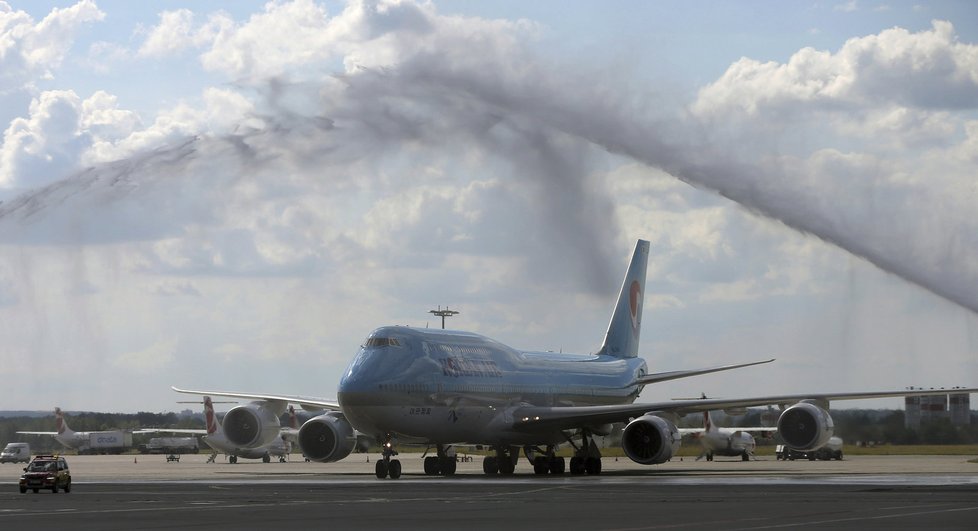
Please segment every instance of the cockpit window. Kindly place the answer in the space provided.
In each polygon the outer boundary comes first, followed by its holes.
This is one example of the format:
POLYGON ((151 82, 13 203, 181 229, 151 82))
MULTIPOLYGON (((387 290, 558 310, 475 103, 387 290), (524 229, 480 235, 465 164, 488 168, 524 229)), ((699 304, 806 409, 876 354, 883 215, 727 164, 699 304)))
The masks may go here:
POLYGON ((363 346, 366 347, 381 347, 392 346, 399 347, 400 345, 399 341, 395 338, 379 337, 369 337, 365 342, 363 346))

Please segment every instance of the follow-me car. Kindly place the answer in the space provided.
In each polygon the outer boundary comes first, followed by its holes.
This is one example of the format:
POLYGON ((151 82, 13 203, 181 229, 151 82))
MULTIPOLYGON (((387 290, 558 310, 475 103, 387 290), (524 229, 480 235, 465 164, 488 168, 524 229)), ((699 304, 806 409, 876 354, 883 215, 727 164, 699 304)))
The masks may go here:
POLYGON ((38 455, 29 463, 19 481, 19 488, 21 493, 26 493, 29 488, 36 494, 41 489, 49 489, 56 494, 61 488, 66 493, 71 492, 71 477, 68 465, 64 457, 51 455, 38 455))
MULTIPOLYGON (((264 445, 279 435, 279 418, 290 402, 320 414, 303 423, 297 438, 304 454, 313 461, 332 462, 348 456, 355 446, 357 430, 382 442, 385 454, 375 465, 376 476, 396 478, 402 473, 395 446, 401 442, 435 446, 438 454, 425 460, 425 473, 450 475, 456 472, 452 444, 485 445, 495 450, 482 461, 485 474, 513 474, 521 447, 532 458, 535 473, 563 473, 568 466, 556 453, 559 444, 569 443, 575 448, 569 466, 571 474, 600 474, 602 460, 593 436, 609 433, 613 423, 626 423, 622 438, 623 452, 636 463, 651 465, 670 460, 682 440, 675 423, 679 416, 695 412, 777 404, 783 409, 776 427, 789 447, 805 451, 822 447, 833 434, 833 422, 828 412, 829 401, 931 394, 928 390, 845 393, 817 393, 737 399, 698 399, 651 403, 634 403, 645 385, 774 361, 770 360, 693 370, 649 374, 646 362, 638 356, 649 242, 638 240, 603 342, 595 354, 580 355, 521 351, 481 335, 467 332, 392 326, 375 329, 364 342, 339 382, 337 401, 287 395, 173 389, 179 392, 251 399, 251 403, 232 408, 224 418, 224 434, 239 447, 264 445)), ((963 394, 977 389, 958 389, 963 394)))

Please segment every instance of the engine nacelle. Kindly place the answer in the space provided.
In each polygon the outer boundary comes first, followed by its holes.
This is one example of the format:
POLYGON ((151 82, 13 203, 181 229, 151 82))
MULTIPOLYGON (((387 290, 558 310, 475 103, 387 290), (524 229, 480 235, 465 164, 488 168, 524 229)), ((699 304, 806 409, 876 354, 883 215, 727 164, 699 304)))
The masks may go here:
POLYGON ((279 435, 281 426, 276 412, 260 403, 251 403, 246 405, 237 406, 229 410, 225 415, 222 422, 223 431, 227 439, 239 448, 254 448, 268 444, 276 439, 279 435))
POLYGON ((333 462, 343 459, 353 451, 357 443, 357 438, 351 425, 343 416, 337 413, 327 413, 310 419, 303 424, 299 430, 298 439, 301 450, 308 459, 319 462, 333 462))
POLYGON ((826 444, 833 435, 834 431, 834 423, 828 412, 812 403, 802 402, 788 408, 780 415, 777 425, 778 431, 787 446, 792 449, 806 452, 816 450, 826 444))
POLYGON ((657 464, 668 461, 678 449, 681 443, 681 435, 674 424, 660 417, 652 415, 645 415, 630 422, 625 428, 622 435, 622 447, 627 456, 635 462, 646 465, 657 464))

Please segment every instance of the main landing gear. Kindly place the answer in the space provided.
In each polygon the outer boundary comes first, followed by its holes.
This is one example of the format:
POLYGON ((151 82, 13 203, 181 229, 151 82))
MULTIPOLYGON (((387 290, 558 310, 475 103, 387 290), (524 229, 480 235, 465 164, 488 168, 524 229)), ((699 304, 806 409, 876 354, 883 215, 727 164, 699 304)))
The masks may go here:
POLYGON ((441 444, 436 445, 437 456, 429 456, 424 458, 424 471, 426 475, 439 475, 450 476, 455 474, 457 467, 457 463, 454 449, 441 444))
POLYGON ((388 476, 392 479, 398 479, 401 474, 401 464, 399 460, 390 458, 397 455, 397 451, 393 447, 393 436, 387 433, 383 447, 382 459, 378 461, 375 466, 376 477, 382 479, 388 476))
POLYGON ((590 430, 585 429, 581 431, 582 442, 581 446, 577 446, 571 438, 567 437, 568 442, 575 448, 575 454, 570 461, 570 473, 573 475, 580 475, 584 474, 593 475, 597 475, 601 473, 601 455, 597 446, 594 442, 593 437, 590 430))
POLYGON ((535 475, 545 475, 549 473, 557 475, 564 473, 566 468, 565 459, 555 455, 556 449, 555 445, 549 445, 543 455, 536 455, 531 458, 534 453, 532 448, 527 448, 524 452, 533 465, 535 475))
POLYGON ((483 472, 488 475, 493 475, 498 473, 502 475, 512 475, 515 470, 516 463, 518 459, 518 450, 516 447, 502 446, 493 446, 496 456, 486 456, 483 460, 483 472))

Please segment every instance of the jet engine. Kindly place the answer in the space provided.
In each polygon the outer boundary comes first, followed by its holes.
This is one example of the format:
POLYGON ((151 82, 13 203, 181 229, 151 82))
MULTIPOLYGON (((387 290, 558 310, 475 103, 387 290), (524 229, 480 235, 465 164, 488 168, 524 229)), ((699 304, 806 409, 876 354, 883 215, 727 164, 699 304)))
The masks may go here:
POLYGON ((789 448, 800 451, 813 451, 825 445, 834 434, 834 423, 828 412, 812 403, 806 402, 801 402, 788 408, 780 415, 777 425, 778 431, 786 444, 789 448))
POLYGON ((622 435, 622 448, 628 457, 639 464, 649 465, 662 463, 669 460, 679 448, 681 441, 681 436, 673 423, 653 415, 645 415, 630 422, 625 428, 622 435))
POLYGON ((230 442, 241 448, 254 448, 265 445, 273 441, 279 436, 280 430, 279 418, 276 412, 260 403, 256 402, 234 407, 229 410, 223 418, 222 424, 225 435, 230 442))
POLYGON ((298 441, 304 455, 310 460, 320 462, 332 462, 340 460, 349 455, 356 446, 357 438, 351 425, 341 414, 331 412, 310 419, 303 424, 299 430, 298 441))

